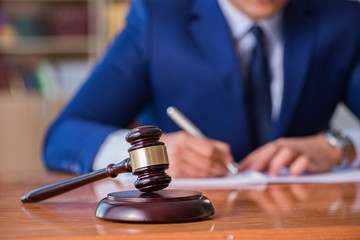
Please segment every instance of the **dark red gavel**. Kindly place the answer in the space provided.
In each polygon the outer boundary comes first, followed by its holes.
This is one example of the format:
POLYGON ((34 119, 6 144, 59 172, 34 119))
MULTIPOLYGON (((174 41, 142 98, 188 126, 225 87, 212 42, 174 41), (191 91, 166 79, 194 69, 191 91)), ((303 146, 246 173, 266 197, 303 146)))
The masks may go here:
POLYGON ((150 192, 160 190, 166 188, 171 181, 171 177, 165 173, 165 171, 169 165, 165 144, 159 141, 162 134, 160 129, 154 126, 144 126, 133 129, 127 134, 126 139, 132 146, 128 150, 130 157, 117 164, 109 164, 106 168, 86 174, 35 189, 27 193, 20 198, 23 203, 29 203, 41 201, 58 195, 90 183, 96 181, 109 177, 115 178, 119 173, 131 172, 138 177, 135 183, 136 188, 143 192, 150 192))

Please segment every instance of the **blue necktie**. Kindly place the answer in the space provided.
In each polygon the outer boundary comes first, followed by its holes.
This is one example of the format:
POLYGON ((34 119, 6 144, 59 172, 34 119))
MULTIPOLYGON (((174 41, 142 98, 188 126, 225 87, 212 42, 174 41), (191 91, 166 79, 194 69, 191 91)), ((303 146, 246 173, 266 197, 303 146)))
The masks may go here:
POLYGON ((257 26, 253 26, 249 31, 255 36, 256 42, 251 57, 247 74, 247 78, 245 84, 248 109, 252 133, 253 143, 254 148, 258 147, 264 144, 268 141, 271 127, 271 109, 272 107, 270 91, 270 79, 269 68, 264 43, 265 39, 261 28, 257 26))

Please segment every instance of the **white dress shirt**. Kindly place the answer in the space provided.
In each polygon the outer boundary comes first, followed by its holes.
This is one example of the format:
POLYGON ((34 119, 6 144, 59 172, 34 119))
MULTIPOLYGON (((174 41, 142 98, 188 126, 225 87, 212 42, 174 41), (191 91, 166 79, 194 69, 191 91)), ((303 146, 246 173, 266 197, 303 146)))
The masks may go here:
MULTIPOLYGON (((248 17, 240 11, 227 0, 218 0, 220 8, 226 19, 236 46, 237 54, 239 60, 243 75, 246 76, 246 71, 251 55, 252 50, 256 43, 256 39, 249 31, 251 27, 255 24, 261 27, 264 33, 266 40, 266 48, 270 66, 269 67, 271 78, 271 83, 270 87, 272 100, 272 118, 274 122, 278 119, 280 112, 283 93, 284 78, 283 73, 283 60, 284 46, 281 27, 282 13, 276 15, 269 18, 260 20, 255 23, 248 17)), ((124 140, 128 130, 118 130, 108 136, 100 148, 94 160, 93 166, 93 170, 97 170, 105 167, 111 163, 117 163, 128 157, 127 149, 131 146, 124 140)), ((360 150, 360 129, 346 130, 345 132, 353 142, 358 153, 360 150)), ((354 168, 360 166, 360 154, 358 154, 352 165, 354 168)))
POLYGON ((249 31, 254 24, 255 24, 261 27, 265 36, 266 42, 265 40, 269 66, 271 81, 272 113, 272 118, 275 122, 279 116, 283 91, 283 54, 284 48, 281 25, 282 13, 280 13, 270 18, 261 20, 255 23, 248 17, 231 4, 228 0, 218 0, 220 8, 224 15, 236 44, 237 53, 240 63, 243 75, 246 76, 251 54, 256 42, 255 36, 249 31))

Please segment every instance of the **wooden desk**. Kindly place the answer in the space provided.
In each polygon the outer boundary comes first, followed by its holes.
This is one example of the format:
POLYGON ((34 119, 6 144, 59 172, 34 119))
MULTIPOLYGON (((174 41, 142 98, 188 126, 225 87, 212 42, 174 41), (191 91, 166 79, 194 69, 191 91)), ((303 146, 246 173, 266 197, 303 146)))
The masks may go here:
POLYGON ((35 204, 22 204, 20 200, 21 195, 34 188, 71 177, 72 175, 49 173, 27 174, 19 176, 7 174, 0 175, 0 239, 107 239, 188 239, 222 239, 226 240, 241 239, 360 239, 360 183, 332 184, 284 184, 268 185, 264 191, 252 190, 206 190, 202 193, 211 199, 216 210, 215 216, 205 221, 187 223, 165 224, 133 224, 108 222, 95 218, 94 212, 98 202, 108 192, 119 191, 122 187, 116 182, 109 179, 92 184, 54 198, 35 204))

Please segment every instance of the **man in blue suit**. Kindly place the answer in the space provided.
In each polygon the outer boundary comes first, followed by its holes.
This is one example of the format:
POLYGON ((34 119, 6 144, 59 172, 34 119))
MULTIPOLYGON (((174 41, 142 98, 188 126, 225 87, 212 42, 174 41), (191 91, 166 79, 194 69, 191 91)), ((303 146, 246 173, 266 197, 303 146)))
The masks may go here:
POLYGON ((171 166, 169 172, 174 177, 197 177, 222 176, 227 173, 226 163, 233 161, 240 162, 238 169, 269 170, 271 175, 277 175, 282 167, 287 166, 293 176, 305 172, 325 172, 340 164, 359 165, 360 133, 359 129, 338 133, 324 133, 329 127, 329 122, 337 103, 344 102, 359 118, 360 112, 360 8, 359 2, 342 0, 136 0, 132 4, 125 29, 114 41, 85 84, 48 130, 44 145, 44 157, 47 168, 82 173, 106 166, 108 161, 117 162, 122 160, 127 147, 121 147, 127 127, 141 113, 142 125, 155 124, 165 132, 161 140, 167 144, 171 166), (208 139, 199 139, 183 132, 166 116, 166 108, 171 105, 176 106, 201 129, 208 139))

